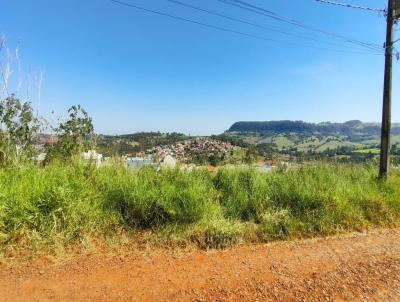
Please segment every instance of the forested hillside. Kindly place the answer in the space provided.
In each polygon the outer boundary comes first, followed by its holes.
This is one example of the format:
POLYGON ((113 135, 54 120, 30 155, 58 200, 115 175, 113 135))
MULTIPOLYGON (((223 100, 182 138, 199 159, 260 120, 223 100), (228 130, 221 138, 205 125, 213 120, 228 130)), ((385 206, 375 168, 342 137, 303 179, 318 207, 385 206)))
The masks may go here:
MULTIPOLYGON (((229 128, 228 132, 255 133, 263 135, 286 134, 298 134, 306 136, 313 135, 336 136, 344 136, 353 141, 361 141, 367 137, 374 137, 380 135, 380 125, 377 123, 366 123, 356 120, 348 121, 344 123, 333 123, 329 122, 315 123, 308 123, 301 121, 290 121, 286 120, 284 121, 247 122, 238 122, 234 124, 229 128)), ((392 129, 392 135, 400 135, 400 124, 393 124, 392 129)))
MULTIPOLYGON (((291 121, 285 120, 283 121, 247 122, 238 122, 232 125, 223 135, 224 139, 234 141, 241 141, 249 145, 255 146, 259 152, 269 156, 275 153, 286 154, 297 158, 302 157, 306 154, 309 159, 317 157, 318 159, 322 154, 329 157, 350 158, 358 160, 363 160, 367 158, 372 158, 379 154, 379 147, 381 130, 379 123, 366 123, 356 120, 339 123, 324 122, 320 123, 309 123, 301 121, 291 121)), ((400 148, 400 124, 392 124, 391 140, 392 150, 392 154, 398 157, 400 148)))

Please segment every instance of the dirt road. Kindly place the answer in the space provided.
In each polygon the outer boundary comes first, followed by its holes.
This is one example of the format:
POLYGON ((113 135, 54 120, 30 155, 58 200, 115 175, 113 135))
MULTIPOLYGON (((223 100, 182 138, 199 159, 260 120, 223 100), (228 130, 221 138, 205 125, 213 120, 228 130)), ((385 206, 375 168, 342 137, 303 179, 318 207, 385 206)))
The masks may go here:
POLYGON ((21 265, 0 265, 0 300, 5 301, 174 301, 400 301, 400 229, 375 231, 365 234, 355 234, 334 238, 308 240, 304 241, 240 247, 222 251, 197 251, 187 252, 181 250, 127 251, 117 255, 99 254, 80 256, 61 264, 37 262, 21 265))

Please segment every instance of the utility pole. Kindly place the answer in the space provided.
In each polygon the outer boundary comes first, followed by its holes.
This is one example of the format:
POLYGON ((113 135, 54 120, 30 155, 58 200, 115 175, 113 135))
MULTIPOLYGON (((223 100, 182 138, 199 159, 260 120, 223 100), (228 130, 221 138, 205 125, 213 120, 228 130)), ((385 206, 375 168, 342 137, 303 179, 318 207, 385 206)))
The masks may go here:
POLYGON ((386 178, 388 174, 389 170, 390 162, 390 141, 391 119, 392 85, 392 72, 393 50, 393 30, 395 18, 395 1, 400 1, 400 0, 388 0, 387 23, 386 39, 385 48, 385 69, 384 80, 383 103, 382 119, 381 138, 380 168, 379 173, 381 178, 386 178))

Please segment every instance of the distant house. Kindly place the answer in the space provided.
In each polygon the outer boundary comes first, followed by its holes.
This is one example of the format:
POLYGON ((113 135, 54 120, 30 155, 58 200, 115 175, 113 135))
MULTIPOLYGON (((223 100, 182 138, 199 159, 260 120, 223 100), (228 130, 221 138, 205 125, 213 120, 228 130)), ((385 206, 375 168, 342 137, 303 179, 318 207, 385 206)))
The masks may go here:
POLYGON ((126 162, 127 163, 127 167, 133 169, 140 169, 146 166, 150 166, 154 165, 154 163, 151 157, 136 157, 132 158, 128 158, 126 162))
POLYGON ((177 164, 177 163, 176 159, 172 156, 168 154, 161 160, 160 165, 163 168, 175 168, 177 164))
POLYGON ((265 165, 265 161, 263 160, 258 160, 256 164, 258 168, 259 167, 263 167, 265 165))
POLYGON ((84 161, 91 161, 95 162, 97 168, 98 167, 99 167, 102 161, 103 157, 103 155, 98 153, 94 150, 90 150, 86 152, 83 152, 81 155, 81 156, 84 161))
POLYGON ((257 170, 262 173, 266 173, 274 171, 273 170, 273 165, 272 167, 269 161, 266 162, 260 161, 257 164, 257 170))
POLYGON ((216 167, 212 165, 208 165, 207 167, 207 171, 213 173, 211 172, 216 172, 218 170, 217 167, 216 167))
POLYGON ((33 158, 34 161, 39 163, 43 162, 46 158, 47 153, 40 153, 34 157, 33 158))
POLYGON ((197 167, 193 164, 189 164, 181 163, 179 167, 181 170, 186 171, 191 171, 195 168, 197 167))

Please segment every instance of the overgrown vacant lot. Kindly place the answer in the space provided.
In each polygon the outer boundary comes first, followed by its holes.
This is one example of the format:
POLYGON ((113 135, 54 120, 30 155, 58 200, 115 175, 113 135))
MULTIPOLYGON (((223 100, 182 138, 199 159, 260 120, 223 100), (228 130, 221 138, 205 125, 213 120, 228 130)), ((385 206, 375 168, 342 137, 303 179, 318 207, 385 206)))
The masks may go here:
POLYGON ((266 242, 275 240, 317 236, 381 226, 391 227, 400 225, 400 172, 393 172, 388 182, 377 180, 376 167, 359 165, 335 165, 321 164, 264 174, 251 169, 221 169, 214 174, 201 170, 186 172, 175 170, 156 171, 152 169, 132 171, 116 164, 102 167, 98 169, 78 163, 65 165, 58 164, 42 167, 27 164, 15 169, 0 169, 0 250, 6 254, 15 251, 52 251, 60 248, 82 246, 94 241, 114 242, 122 238, 134 243, 137 239, 167 244, 195 244, 202 248, 221 248, 243 242, 266 242))

